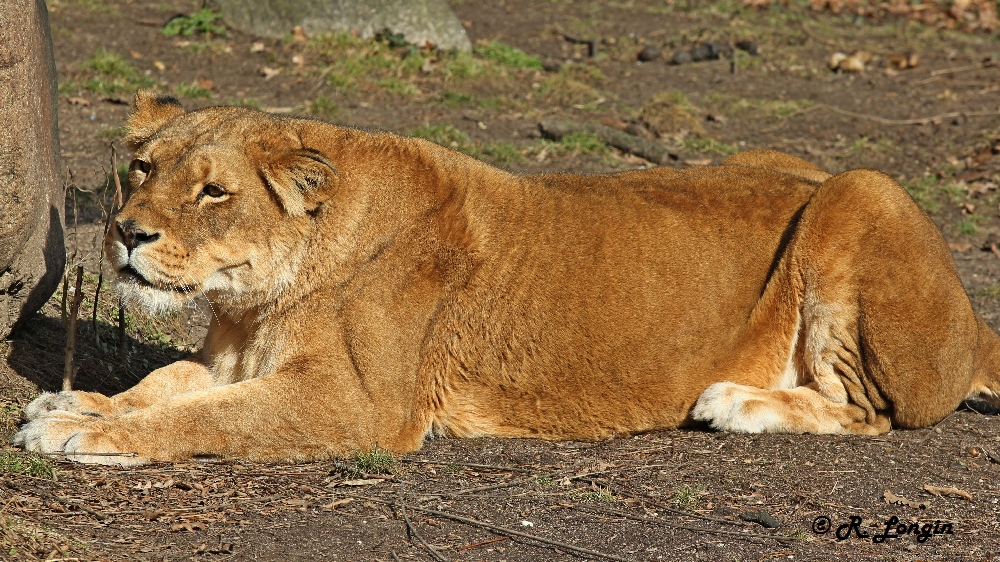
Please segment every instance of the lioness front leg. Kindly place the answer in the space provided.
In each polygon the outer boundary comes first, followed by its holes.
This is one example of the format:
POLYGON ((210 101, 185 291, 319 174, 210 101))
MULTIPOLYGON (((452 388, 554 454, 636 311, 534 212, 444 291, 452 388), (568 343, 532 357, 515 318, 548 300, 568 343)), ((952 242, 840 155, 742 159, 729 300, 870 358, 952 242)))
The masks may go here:
POLYGON ((112 415, 142 408, 180 393, 207 388, 214 384, 211 371, 202 363, 194 359, 175 362, 152 372, 136 385, 128 390, 111 397, 96 392, 74 391, 64 391, 57 393, 46 392, 28 404, 24 411, 26 419, 31 421, 56 411, 63 411, 96 417, 112 415))
POLYGON ((179 394, 141 409, 110 417, 97 418, 57 411, 26 424, 15 438, 15 444, 40 453, 64 454, 77 461, 106 464, 139 464, 153 460, 178 461, 200 455, 243 458, 261 461, 301 461, 345 455, 379 445, 396 450, 413 450, 419 445, 419 436, 407 435, 402 424, 389 419, 392 413, 407 409, 379 404, 379 409, 361 386, 317 374, 279 373, 242 382, 179 394))

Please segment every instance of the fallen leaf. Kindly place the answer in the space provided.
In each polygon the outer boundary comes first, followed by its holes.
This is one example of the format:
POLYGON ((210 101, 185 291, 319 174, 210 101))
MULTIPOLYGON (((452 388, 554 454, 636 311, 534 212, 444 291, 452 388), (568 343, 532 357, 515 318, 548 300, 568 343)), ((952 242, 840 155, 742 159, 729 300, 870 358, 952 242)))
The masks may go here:
POLYGON ((268 80, 279 74, 281 71, 280 67, 276 69, 266 66, 259 69, 259 73, 263 76, 265 80, 268 80))
POLYGON ((956 251, 961 252, 969 252, 972 248, 972 243, 949 243, 949 248, 956 251))
POLYGON ((176 47, 180 48, 184 48, 189 46, 193 44, 193 42, 189 40, 178 40, 173 43, 176 47))
POLYGON ((207 78, 199 77, 194 80, 194 84, 196 87, 212 91, 214 88, 214 84, 212 80, 207 78))
POLYGON ((686 159, 682 162, 686 165, 691 166, 704 166, 709 165, 712 163, 711 159, 706 158, 704 159, 686 159))
POLYGON ((963 213, 967 214, 971 214, 975 212, 976 206, 975 205, 969 202, 965 202, 962 207, 963 213))
POLYGON ((70 97, 66 100, 72 105, 76 105, 84 107, 88 107, 92 105, 90 101, 84 98, 80 97, 70 97))
POLYGON ((143 55, 137 51, 133 50, 129 51, 130 56, 134 59, 139 60, 143 58, 143 55))
POLYGON ((153 62, 153 66, 158 70, 161 71, 165 71, 166 69, 166 65, 161 61, 157 60, 153 62))
POLYGON ((330 511, 340 506, 349 504, 354 501, 353 498, 343 498, 334 501, 328 504, 322 505, 321 508, 326 511, 330 511))
POLYGON ((291 61, 296 67, 301 68, 305 65, 305 58, 301 55, 294 55, 291 60, 291 61))
POLYGON ((305 42, 308 38, 308 36, 304 29, 300 26, 295 26, 292 31, 293 37, 293 41, 298 43, 305 42))
POLYGON ((887 504, 905 505, 914 509, 926 509, 929 505, 925 502, 919 502, 908 500, 902 496, 898 496, 887 490, 883 493, 883 498, 887 504))
POLYGON ((263 52, 267 49, 263 42, 256 42, 251 45, 250 50, 251 53, 258 53, 263 52))
POLYGON ((600 120, 600 124, 610 127, 621 130, 625 130, 628 126, 628 124, 619 119, 612 117, 605 117, 600 120))
POLYGON ((925 484, 923 487, 924 490, 938 497, 945 496, 956 496, 961 497, 969 501, 973 499, 972 495, 965 491, 952 487, 941 487, 925 484))
POLYGON ((171 525, 170 531, 174 532, 183 531, 188 532, 205 530, 205 526, 203 524, 194 522, 195 523, 179 523, 171 525))

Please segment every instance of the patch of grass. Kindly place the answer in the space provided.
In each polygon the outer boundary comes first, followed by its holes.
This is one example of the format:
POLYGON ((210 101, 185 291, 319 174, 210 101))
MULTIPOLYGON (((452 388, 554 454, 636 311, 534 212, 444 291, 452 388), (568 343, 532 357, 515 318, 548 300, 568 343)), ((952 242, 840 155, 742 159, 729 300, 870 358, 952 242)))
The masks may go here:
POLYGON ((560 139, 559 143, 565 151, 581 154, 594 155, 599 155, 608 154, 610 151, 609 147, 594 134, 585 132, 578 132, 569 134, 560 139))
POLYGON ((475 152, 474 144, 471 139, 466 133, 455 127, 449 124, 440 124, 436 125, 426 125, 418 128, 410 132, 411 136, 422 138, 443 146, 469 154, 475 152))
POLYGON ((410 97, 420 94, 420 90, 417 86, 410 82, 396 78, 386 78, 376 83, 388 93, 396 96, 405 97, 410 97))
POLYGON ((223 16, 207 8, 203 8, 186 16, 177 16, 168 21, 161 31, 165 36, 190 36, 196 33, 216 35, 225 35, 226 29, 219 21, 223 16))
POLYGON ((60 85, 59 89, 61 93, 69 93, 82 89, 103 95, 111 95, 127 93, 131 93, 138 89, 153 87, 156 82, 139 71, 118 54, 104 49, 96 49, 89 59, 80 63, 81 75, 76 79, 68 81, 60 85))
POLYGON ((122 138, 124 131, 123 127, 113 127, 111 128, 103 128, 94 133, 94 138, 101 140, 113 140, 122 138))
POLYGON ((201 98, 204 99, 211 99, 215 96, 210 90, 197 85, 198 84, 180 84, 175 87, 175 91, 177 95, 184 98, 193 99, 201 98))
POLYGON ((480 100, 476 97, 470 94, 446 90, 437 97, 437 101, 442 105, 449 108, 455 108, 473 106, 480 106, 480 100))
POLYGON ((34 453, 24 452, 11 449, 1 449, 0 454, 0 474, 7 475, 22 475, 48 479, 54 479, 56 474, 55 465, 47 458, 34 453))
POLYGON ((573 493, 572 496, 575 500, 595 503, 612 503, 616 499, 609 489, 596 487, 586 490, 581 490, 573 493))
POLYGON ((330 98, 324 96, 320 96, 306 103, 307 111, 311 114, 322 118, 331 120, 337 118, 341 112, 340 106, 330 98))
POLYGON ((929 213, 933 213, 939 211, 942 206, 937 196, 939 180, 938 176, 929 175, 910 181, 906 181, 902 182, 903 187, 923 210, 929 213))
POLYGON ((570 73, 559 72, 544 79, 541 83, 537 93, 539 99, 548 104, 563 107, 573 107, 581 109, 594 105, 603 98, 600 92, 592 86, 572 77, 570 73))
POLYGON ((262 108, 262 104, 258 101, 250 97, 242 97, 228 102, 229 105, 259 110, 262 108))
POLYGON ((987 217, 975 214, 967 215, 955 225, 955 231, 961 235, 973 235, 977 233, 979 229, 979 224, 987 220, 987 217))
POLYGON ((461 473, 465 471, 465 467, 463 465, 455 463, 449 463, 441 467, 441 472, 448 474, 456 474, 461 473))
POLYGON ((993 299, 1000 297, 1000 283, 994 283, 989 285, 984 286, 980 291, 980 295, 993 299))
POLYGON ((442 69, 443 73, 447 78, 461 80, 468 80, 478 78, 487 74, 488 65, 468 54, 463 52, 459 52, 449 55, 438 63, 438 68, 442 69))
POLYGON ((960 205, 965 201, 969 194, 967 185, 966 184, 949 179, 941 181, 939 188, 940 192, 945 196, 952 205, 960 205))
POLYGON ((479 150, 479 154, 483 159, 495 164, 502 166, 508 166, 521 160, 523 156, 520 149, 511 143, 492 143, 484 146, 479 150))
POLYGON ((486 43, 481 45, 477 45, 474 49, 474 53, 483 59, 487 60, 494 61, 504 66, 521 69, 543 69, 542 61, 535 56, 529 55, 518 49, 495 40, 486 43))
POLYGON ((363 472, 369 474, 392 474, 397 467, 398 462, 390 452, 377 446, 369 452, 360 452, 356 454, 353 460, 354 467, 363 472))
POLYGON ((676 489, 672 502, 680 508, 689 510, 698 506, 701 501, 701 493, 705 490, 705 486, 696 486, 682 485, 676 489))
POLYGON ((863 135, 850 144, 844 151, 844 156, 853 156, 869 152, 886 152, 895 148, 896 145, 889 139, 884 138, 873 140, 868 135, 863 135))

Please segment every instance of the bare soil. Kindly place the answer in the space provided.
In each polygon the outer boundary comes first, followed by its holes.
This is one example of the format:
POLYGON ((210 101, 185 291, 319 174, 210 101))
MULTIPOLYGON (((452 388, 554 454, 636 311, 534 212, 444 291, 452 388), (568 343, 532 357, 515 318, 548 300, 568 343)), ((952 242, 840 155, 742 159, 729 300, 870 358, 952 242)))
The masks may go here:
MULTIPOLYGON (((59 113, 63 163, 68 184, 67 229, 72 263, 86 269, 76 389, 120 392, 150 370, 196 350, 210 312, 198 306, 163 319, 127 312, 127 354, 119 354, 116 307, 104 286, 96 322, 91 323, 111 155, 132 89, 143 82, 180 97, 187 107, 230 102, 323 117, 345 124, 422 134, 516 170, 617 171, 651 164, 583 137, 558 143, 538 138, 541 118, 618 127, 642 124, 677 155, 675 166, 717 163, 733 150, 764 148, 788 151, 834 172, 861 167, 879 168, 902 182, 931 215, 950 244, 974 307, 994 329, 1000 328, 1000 97, 1000 42, 996 33, 954 31, 875 10, 864 17, 776 5, 751 10, 736 2, 689 2, 451 1, 483 60, 488 40, 511 45, 546 64, 487 65, 474 72, 452 55, 372 42, 352 44, 354 60, 368 61, 352 74, 341 46, 318 46, 316 39, 263 40, 231 31, 224 36, 167 37, 160 30, 169 18, 201 8, 197 1, 52 0, 49 7, 61 87, 59 113), (706 41, 729 43, 750 40, 760 53, 675 65, 669 59, 706 41), (103 49, 137 71, 120 87, 91 81, 111 78, 93 61, 103 49), (873 55, 861 73, 829 70, 830 55, 861 49, 873 55), (891 57, 916 53, 916 68, 897 68, 891 57), (662 56, 643 63, 635 55, 650 45, 662 56)), ((571 559, 676 560, 988 560, 1000 557, 1000 417, 969 404, 931 428, 866 437, 719 434, 706 431, 664 431, 594 443, 485 439, 428 441, 421 451, 380 466, 364 458, 289 466, 207 461, 117 471, 53 459, 55 479, 39 459, 35 471, 14 467, 28 457, 0 448, 0 559, 159 560, 567 560, 571 559), (926 534, 873 540, 894 516, 911 530, 928 523, 926 534)), ((60 293, 0 349, 0 431, 12 435, 23 407, 38 391, 59 389, 65 340, 60 293)), ((118 143, 118 163, 129 157, 118 143)))

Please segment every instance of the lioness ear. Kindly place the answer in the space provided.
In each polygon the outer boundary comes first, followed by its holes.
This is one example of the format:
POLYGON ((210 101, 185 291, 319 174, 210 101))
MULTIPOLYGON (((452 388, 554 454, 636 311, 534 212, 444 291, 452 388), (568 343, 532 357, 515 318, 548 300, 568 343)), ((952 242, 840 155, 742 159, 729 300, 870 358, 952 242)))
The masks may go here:
POLYGON ((261 170, 262 177, 276 196, 287 213, 292 216, 300 216, 317 208, 335 193, 338 182, 338 175, 336 169, 325 156, 313 150, 303 149, 289 152, 265 164, 261 170))
POLYGON ((131 111, 124 125, 124 139, 130 150, 134 150, 151 137, 172 118, 185 112, 179 101, 171 96, 159 96, 151 90, 138 90, 135 95, 131 111))

